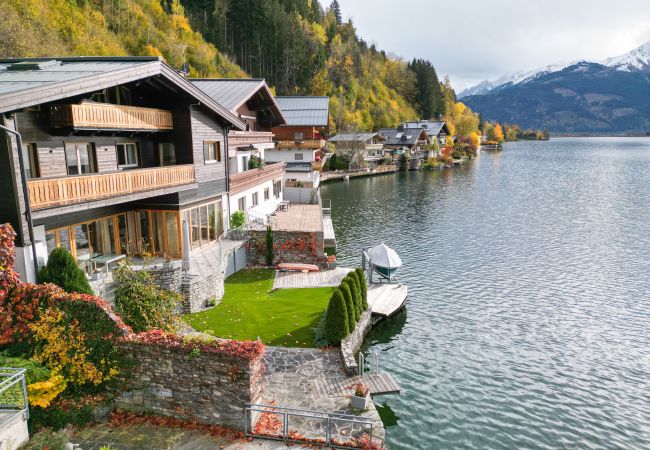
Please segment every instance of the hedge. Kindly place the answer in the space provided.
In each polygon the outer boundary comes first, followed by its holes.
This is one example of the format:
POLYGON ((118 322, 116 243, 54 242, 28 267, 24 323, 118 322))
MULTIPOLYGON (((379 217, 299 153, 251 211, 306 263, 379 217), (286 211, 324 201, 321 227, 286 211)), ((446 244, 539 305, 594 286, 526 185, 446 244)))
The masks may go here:
POLYGON ((369 308, 367 299, 368 297, 367 288, 367 284, 364 271, 360 268, 356 268, 355 271, 360 282, 361 288, 362 308, 363 312, 369 308))
POLYGON ((346 305, 346 309, 348 320, 348 324, 349 332, 351 332, 355 329, 356 323, 356 313, 354 305, 354 301, 352 295, 350 287, 351 282, 348 280, 343 280, 339 288, 343 294, 346 305))

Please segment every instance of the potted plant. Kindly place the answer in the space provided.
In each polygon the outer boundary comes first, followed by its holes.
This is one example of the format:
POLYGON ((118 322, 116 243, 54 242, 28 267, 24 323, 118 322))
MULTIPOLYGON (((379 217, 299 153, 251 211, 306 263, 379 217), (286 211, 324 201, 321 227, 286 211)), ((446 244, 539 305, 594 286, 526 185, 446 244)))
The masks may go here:
POLYGON ((358 383, 353 386, 354 389, 354 393, 351 397, 351 406, 355 409, 361 410, 365 411, 367 408, 370 401, 370 395, 368 387, 362 383, 358 383))

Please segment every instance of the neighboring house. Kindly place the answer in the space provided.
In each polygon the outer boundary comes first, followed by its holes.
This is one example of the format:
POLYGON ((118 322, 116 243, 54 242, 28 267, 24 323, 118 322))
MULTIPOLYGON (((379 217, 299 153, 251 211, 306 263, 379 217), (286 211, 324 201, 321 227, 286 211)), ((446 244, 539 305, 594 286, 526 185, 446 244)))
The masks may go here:
POLYGON ((94 282, 109 275, 109 266, 125 256, 153 258, 166 263, 166 276, 158 281, 162 287, 187 293, 185 310, 200 310, 209 299, 219 298, 223 293, 223 251, 220 238, 224 232, 227 206, 227 130, 246 130, 245 123, 156 57, 71 57, 67 58, 32 58, 0 60, 0 123, 21 133, 26 182, 31 215, 25 200, 16 137, 0 129, 0 188, 4 194, 0 200, 0 222, 10 222, 16 230, 17 268, 26 282, 35 280, 31 245, 36 245, 38 264, 44 264, 50 251, 58 246, 65 247, 94 282), (181 278, 181 257, 187 276, 181 278))
POLYGON ((286 124, 272 128, 276 145, 275 149, 266 151, 267 161, 280 162, 286 162, 284 199, 296 203, 317 203, 319 199, 320 171, 322 169, 321 154, 326 142, 324 138, 328 131, 329 117, 329 97, 291 96, 289 97, 275 97, 286 120, 286 124))
POLYGON ((423 128, 426 132, 428 136, 431 143, 434 143, 434 138, 438 140, 440 146, 443 148, 446 142, 446 137, 450 134, 449 129, 445 121, 435 121, 421 120, 416 122, 407 122, 404 124, 405 128, 423 128))
POLYGON ((384 146, 387 148, 395 150, 409 150, 413 154, 420 151, 420 149, 430 143, 429 137, 424 129, 419 127, 407 128, 402 124, 395 129, 384 128, 380 129, 378 133, 385 139, 384 146))
POLYGON ((357 168, 366 167, 373 168, 380 164, 381 160, 385 157, 385 152, 383 143, 386 139, 377 132, 367 132, 365 133, 341 133, 329 139, 328 142, 334 144, 338 155, 345 156, 350 162, 352 168, 357 168))
POLYGON ((229 147, 228 151, 229 171, 229 208, 230 214, 238 210, 245 211, 248 222, 258 222, 263 225, 267 223, 269 215, 275 212, 283 198, 283 179, 285 175, 284 162, 267 163, 268 159, 267 152, 275 148, 272 129, 286 123, 284 116, 264 79, 192 79, 191 82, 246 123, 247 131, 231 130, 228 135, 229 147), (254 167, 252 162, 263 163, 261 167, 254 167))

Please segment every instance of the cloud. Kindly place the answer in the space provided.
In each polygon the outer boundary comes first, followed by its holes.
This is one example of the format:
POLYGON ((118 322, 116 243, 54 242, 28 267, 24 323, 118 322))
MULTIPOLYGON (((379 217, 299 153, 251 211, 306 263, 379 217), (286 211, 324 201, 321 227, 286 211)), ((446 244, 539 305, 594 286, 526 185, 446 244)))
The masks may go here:
POLYGON ((588 1, 576 0, 459 0, 452 2, 417 0, 339 0, 344 18, 351 17, 363 39, 377 44, 378 48, 400 55, 406 59, 421 57, 432 61, 440 75, 449 75, 457 91, 485 79, 495 79, 508 72, 533 69, 555 63, 586 59, 597 60, 625 53, 650 39, 650 10, 647 0, 588 1))

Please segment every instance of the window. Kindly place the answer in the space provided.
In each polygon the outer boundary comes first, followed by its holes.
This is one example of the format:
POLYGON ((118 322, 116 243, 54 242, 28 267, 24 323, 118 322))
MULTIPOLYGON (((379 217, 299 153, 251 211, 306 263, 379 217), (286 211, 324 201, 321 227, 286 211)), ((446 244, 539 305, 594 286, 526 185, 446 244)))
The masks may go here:
POLYGON ((304 156, 303 153, 297 153, 294 155, 294 159, 297 161, 301 161, 304 160, 304 156))
POLYGON ((206 163, 221 162, 220 142, 204 142, 204 162, 206 163))
POLYGON ((209 234, 208 217, 208 213, 207 206, 203 206, 199 208, 200 214, 201 238, 202 243, 204 244, 210 241, 209 234))
POLYGON ((270 190, 269 188, 265 188, 264 191, 264 200, 266 201, 270 199, 270 190))
POLYGON ((243 196, 238 199, 238 210, 241 211, 246 211, 246 200, 245 196, 243 196))
POLYGON ((86 143, 82 144, 65 144, 65 151, 67 170, 68 175, 77 175, 90 173, 94 173, 96 172, 94 147, 91 144, 86 143))
POLYGON ((136 143, 126 143, 124 144, 117 144, 117 152, 118 166, 121 168, 137 167, 139 165, 138 150, 136 143))
POLYGON ((258 206, 259 202, 259 197, 257 192, 256 192, 252 194, 252 205, 253 207, 258 206))
POLYGON ((195 209, 190 210, 191 232, 191 245, 192 249, 199 248, 201 244, 200 239, 200 231, 199 212, 198 208, 193 208, 195 209))
POLYGON ((40 171, 38 157, 37 146, 33 143, 23 145, 23 160, 25 167, 26 175, 27 179, 38 178, 40 177, 40 171))
MULTIPOLYGON (((221 201, 217 201, 189 209, 182 212, 183 220, 189 220, 191 246, 192 250, 197 249, 217 240, 223 232, 223 222, 221 201)), ((168 231, 168 239, 172 233, 168 231)), ((174 241, 174 245, 181 246, 174 241)))
POLYGON ((215 240, 217 236, 217 232, 215 212, 215 206, 216 205, 212 204, 207 205, 208 217, 209 237, 210 241, 215 240))
POLYGON ((281 194, 282 190, 282 182, 281 180, 277 180, 273 182, 273 194, 275 198, 279 198, 281 194))
POLYGON ((296 141, 300 141, 304 140, 304 133, 302 132, 295 132, 294 135, 294 140, 296 141))
POLYGON ((159 143, 158 154, 159 158, 158 159, 161 166, 175 165, 176 163, 175 147, 174 143, 159 143))

